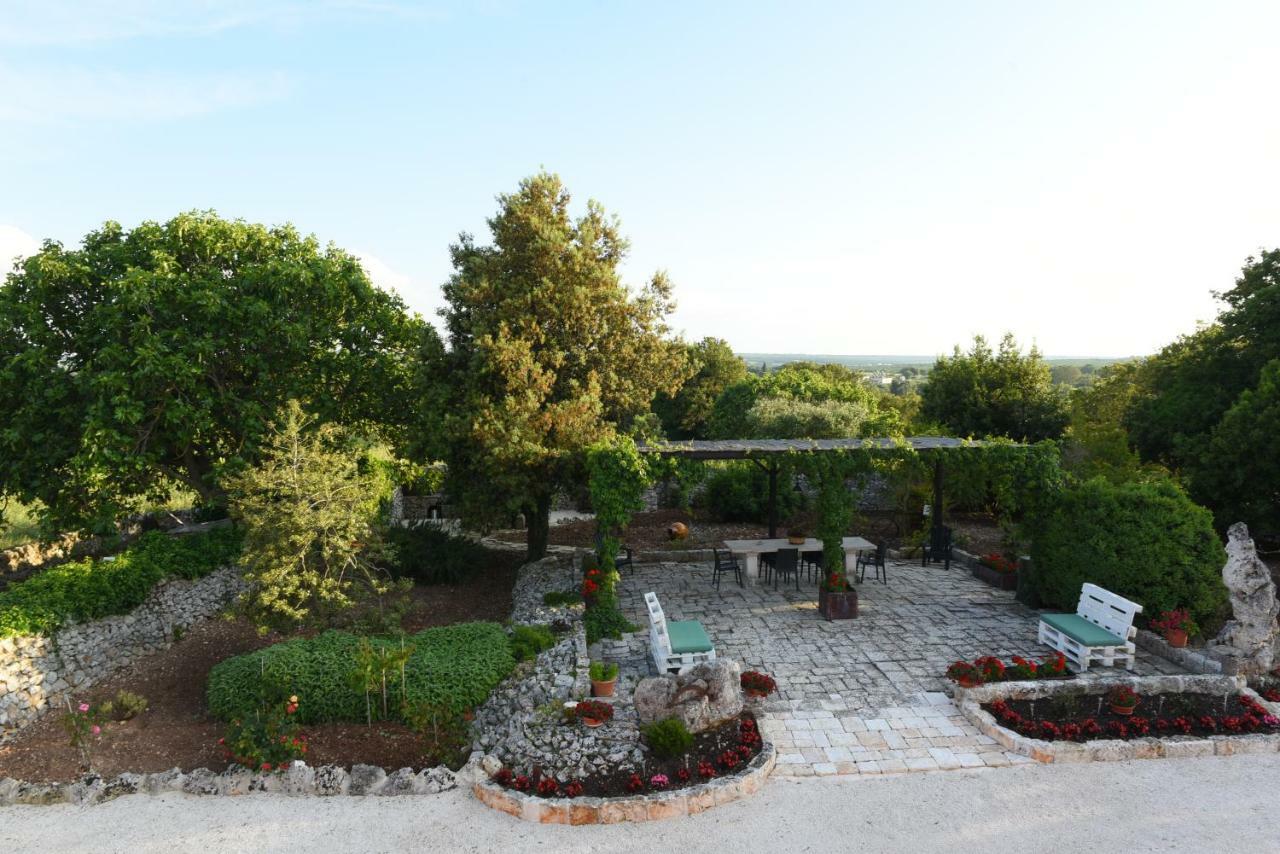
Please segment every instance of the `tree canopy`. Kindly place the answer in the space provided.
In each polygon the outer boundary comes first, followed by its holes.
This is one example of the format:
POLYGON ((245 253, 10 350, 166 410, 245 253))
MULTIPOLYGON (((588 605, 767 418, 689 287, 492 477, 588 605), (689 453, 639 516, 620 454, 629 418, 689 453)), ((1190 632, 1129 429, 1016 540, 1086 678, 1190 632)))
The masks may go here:
POLYGON ((166 496, 175 485, 191 489, 206 502, 222 501, 224 476, 254 461, 269 421, 288 398, 300 399, 321 420, 376 426, 402 418, 414 351, 429 328, 406 312, 400 299, 373 286, 355 257, 286 226, 272 227, 222 219, 211 212, 192 212, 163 223, 145 222, 130 230, 110 221, 71 250, 51 240, 23 261, 0 288, 0 492, 42 502, 48 526, 82 527, 115 519, 147 497, 166 496))
POLYGON ((965 354, 957 345, 952 356, 937 359, 921 392, 921 418, 944 426, 958 436, 1000 436, 1031 442, 1061 437, 1068 420, 1066 397, 1053 386, 1050 370, 1034 345, 1025 356, 1012 334, 1006 334, 994 353, 982 336, 976 336, 969 351, 965 354))
POLYGON ((715 404, 725 389, 746 379, 749 374, 745 362, 721 339, 709 337, 686 345, 686 353, 693 375, 673 394, 658 393, 652 408, 660 418, 666 437, 674 439, 709 439, 710 423, 715 404))
POLYGON ((450 351, 440 360, 439 379, 451 390, 444 425, 450 488, 471 521, 494 521, 523 510, 529 525, 530 558, 545 552, 550 501, 556 490, 582 481, 586 448, 631 428, 649 411, 656 392, 675 393, 688 374, 682 345, 669 338, 665 318, 674 305, 666 275, 658 273, 636 294, 623 284, 617 271, 629 248, 616 220, 593 200, 579 219, 569 216, 570 195, 557 176, 543 172, 522 180, 516 192, 499 196, 499 212, 488 221, 493 243, 485 246, 466 233, 450 248, 455 272, 444 288, 450 351))
POLYGON ((859 373, 841 365, 792 362, 764 375, 752 375, 727 387, 716 402, 709 424, 711 438, 836 438, 873 435, 899 435, 902 431, 902 421, 896 409, 887 405, 881 407, 881 397, 867 387, 859 373))

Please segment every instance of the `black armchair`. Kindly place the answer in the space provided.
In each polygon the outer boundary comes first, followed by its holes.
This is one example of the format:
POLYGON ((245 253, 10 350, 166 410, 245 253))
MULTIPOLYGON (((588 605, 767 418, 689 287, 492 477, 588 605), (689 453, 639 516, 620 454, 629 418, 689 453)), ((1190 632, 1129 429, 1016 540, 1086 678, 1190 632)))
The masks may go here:
POLYGON ((950 563, 952 558, 952 529, 944 525, 933 525, 931 529, 929 542, 925 545, 922 551, 922 566, 926 566, 931 562, 944 562, 944 568, 949 570, 950 563))

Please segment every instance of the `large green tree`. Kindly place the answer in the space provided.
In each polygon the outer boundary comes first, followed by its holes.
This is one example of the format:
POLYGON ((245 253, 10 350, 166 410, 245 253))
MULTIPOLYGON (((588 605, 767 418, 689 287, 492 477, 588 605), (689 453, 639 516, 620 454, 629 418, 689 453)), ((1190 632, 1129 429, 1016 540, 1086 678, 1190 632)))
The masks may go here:
POLYGON ((285 226, 270 228, 193 211, 163 223, 145 222, 129 231, 110 221, 71 249, 51 241, 23 261, 0 288, 0 491, 43 504, 47 526, 81 527, 114 519, 148 497, 166 496, 175 485, 195 491, 205 503, 222 501, 224 476, 255 460, 269 421, 288 398, 301 399, 320 420, 370 425, 403 416, 414 351, 427 331, 420 319, 409 316, 398 298, 373 286, 354 257, 285 226))
POLYGON ((697 342, 686 345, 686 354, 694 374, 672 395, 661 393, 655 398, 653 409, 660 419, 666 436, 675 439, 709 439, 710 421, 716 402, 727 387, 747 379, 748 371, 745 363, 723 339, 709 337, 697 342))
POLYGON ((451 349, 441 361, 441 380, 452 392, 444 422, 450 487, 469 519, 485 522, 523 510, 528 524, 529 557, 545 554, 551 501, 555 492, 583 482, 586 448, 637 425, 659 391, 674 393, 688 374, 682 345, 669 338, 665 317, 673 307, 670 284, 658 273, 636 294, 623 284, 617 271, 629 248, 617 221, 592 200, 578 219, 570 217, 570 196, 557 176, 543 172, 523 180, 514 193, 498 196, 499 212, 488 221, 493 244, 481 245, 466 233, 450 248, 455 272, 443 289, 448 305, 444 311, 451 349))
POLYGON ((969 351, 963 353, 958 345, 951 357, 939 357, 921 391, 921 418, 944 426, 957 436, 1003 436, 1017 440, 1036 441, 1061 437, 1068 420, 1066 396, 1052 384, 1050 370, 1034 345, 1025 356, 1012 334, 1006 334, 994 353, 982 336, 976 336, 969 351))
POLYGON ((882 398, 866 386, 860 373, 840 365, 793 362, 764 375, 751 375, 727 387, 717 400, 709 422, 709 432, 712 438, 834 438, 857 435, 896 435, 902 432, 902 421, 896 409, 882 404, 882 398), (810 432, 820 432, 825 435, 804 435, 810 432), (830 435, 843 432, 844 436, 830 435))

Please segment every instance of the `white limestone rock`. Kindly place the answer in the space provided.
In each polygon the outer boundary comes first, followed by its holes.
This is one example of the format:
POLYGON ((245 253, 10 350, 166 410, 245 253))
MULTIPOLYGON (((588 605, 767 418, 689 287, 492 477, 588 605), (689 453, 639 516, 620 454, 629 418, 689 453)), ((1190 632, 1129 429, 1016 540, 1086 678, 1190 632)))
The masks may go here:
POLYGON ((1275 584, 1268 568, 1257 555, 1255 546, 1244 523, 1237 523, 1229 527, 1227 549, 1228 559, 1223 570, 1223 579, 1229 591, 1234 618, 1227 623, 1216 638, 1216 643, 1231 647, 1248 662, 1247 669, 1265 672, 1275 666, 1280 638, 1280 628, 1277 624, 1280 607, 1275 584))

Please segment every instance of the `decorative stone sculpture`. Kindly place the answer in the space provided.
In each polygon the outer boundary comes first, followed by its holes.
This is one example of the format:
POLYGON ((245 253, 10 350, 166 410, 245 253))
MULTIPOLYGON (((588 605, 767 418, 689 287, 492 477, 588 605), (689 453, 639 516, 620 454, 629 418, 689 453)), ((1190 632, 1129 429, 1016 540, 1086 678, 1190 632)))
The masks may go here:
POLYGON ((645 678, 637 685, 633 698, 637 716, 641 723, 649 723, 669 718, 677 718, 683 721, 691 732, 701 732, 740 714, 744 706, 740 684, 741 668, 737 662, 724 658, 693 667, 684 674, 645 678))
POLYGON ((1255 546, 1244 523, 1236 523, 1228 529, 1227 562, 1223 570, 1223 579, 1229 591, 1234 618, 1227 623, 1216 638, 1216 643, 1232 647, 1236 653, 1246 659, 1245 671, 1265 672, 1275 665, 1280 638, 1280 627, 1276 624, 1280 610, 1275 583, 1268 567, 1258 558, 1255 546))

